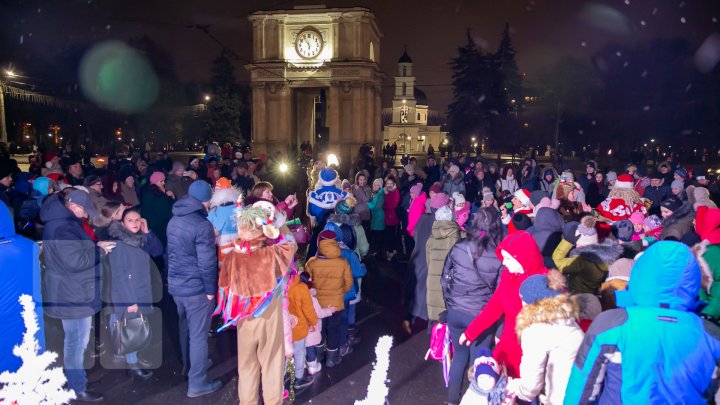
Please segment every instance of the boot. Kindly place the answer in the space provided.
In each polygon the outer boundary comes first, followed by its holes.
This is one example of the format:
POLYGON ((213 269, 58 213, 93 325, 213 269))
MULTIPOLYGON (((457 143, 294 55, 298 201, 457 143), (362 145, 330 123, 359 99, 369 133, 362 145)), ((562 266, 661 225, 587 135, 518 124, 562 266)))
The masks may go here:
POLYGON ((320 362, 316 360, 317 361, 308 362, 308 372, 310 375, 314 375, 318 373, 322 370, 322 366, 320 362))
POLYGON ((339 352, 338 348, 333 350, 329 349, 327 351, 326 366, 329 368, 335 367, 336 365, 340 364, 342 359, 340 355, 339 356, 339 352))
POLYGON ((339 349, 339 353, 341 357, 344 357, 348 355, 353 352, 353 349, 351 345, 350 344, 346 344, 348 345, 342 346, 339 349))
POLYGON ((348 328, 348 344, 353 345, 353 346, 358 344, 362 341, 359 335, 358 330, 355 326, 352 326, 348 328))
POLYGON ((326 355, 325 344, 315 345, 316 357, 317 362, 321 364, 325 362, 326 355))

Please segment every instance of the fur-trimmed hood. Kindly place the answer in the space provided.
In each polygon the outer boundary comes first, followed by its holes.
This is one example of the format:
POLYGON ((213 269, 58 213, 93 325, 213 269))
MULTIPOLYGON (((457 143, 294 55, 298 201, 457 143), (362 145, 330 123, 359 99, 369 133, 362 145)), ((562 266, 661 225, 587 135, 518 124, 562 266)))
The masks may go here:
POLYGON ((136 233, 132 233, 123 226, 120 222, 116 221, 112 221, 108 228, 108 234, 112 239, 121 241, 131 246, 141 248, 147 244, 147 236, 141 232, 136 233))
POLYGON ((515 330, 519 339, 523 330, 532 325, 538 323, 553 323, 568 324, 575 323, 578 317, 579 313, 575 300, 570 299, 567 294, 562 294, 557 296, 540 300, 538 302, 524 306, 517 316, 515 330))
POLYGON ((352 226, 356 226, 361 224, 361 221, 359 215, 355 214, 336 213, 329 216, 328 221, 339 224, 344 224, 352 226))
POLYGON ((241 194, 240 190, 233 188, 226 189, 222 189, 214 192, 210 200, 209 205, 211 209, 215 207, 220 206, 227 203, 235 203, 240 195, 241 194))
POLYGON ((579 256, 586 260, 596 263, 603 263, 609 266, 617 260, 623 254, 623 247, 619 244, 608 241, 604 241, 603 243, 590 245, 573 249, 568 256, 572 257, 579 256))
POLYGON ((710 289, 715 280, 715 278, 710 265, 704 257, 705 254, 710 243, 707 239, 702 241, 691 248, 698 262, 701 272, 702 277, 701 282, 701 287, 705 289, 710 295, 710 289))

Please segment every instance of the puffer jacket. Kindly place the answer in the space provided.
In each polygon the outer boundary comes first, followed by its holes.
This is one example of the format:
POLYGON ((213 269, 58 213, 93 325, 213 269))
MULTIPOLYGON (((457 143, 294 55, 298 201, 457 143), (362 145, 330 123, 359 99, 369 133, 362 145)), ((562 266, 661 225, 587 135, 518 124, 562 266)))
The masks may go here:
POLYGON ((431 235, 426 244, 427 278, 426 286, 427 306, 428 319, 437 321, 441 312, 445 311, 445 303, 443 297, 443 292, 441 282, 444 264, 450 251, 460 237, 460 229, 455 221, 443 221, 434 221, 432 225, 431 235))
MULTIPOLYGON (((314 329, 310 329, 306 338, 305 343, 306 347, 314 346, 319 345, 322 341, 322 322, 319 321, 314 329)), ((314 309, 317 316, 319 320, 331 316, 334 312, 330 309, 321 307, 316 297, 317 291, 314 287, 309 290, 312 300, 314 309)))
POLYGON ((573 249, 573 245, 563 239, 554 251, 552 258, 558 268, 568 279, 568 290, 575 294, 586 293, 597 294, 600 287, 607 277, 610 265, 622 255, 623 249, 621 245, 610 242, 585 246, 573 249))
POLYGON ((562 216, 558 211, 548 207, 542 207, 537 211, 533 227, 528 230, 536 241, 541 251, 546 267, 554 269, 555 265, 552 259, 552 255, 558 245, 562 239, 562 235, 564 224, 562 216))
POLYGON ((381 231, 385 229, 385 212, 383 208, 384 202, 384 192, 381 190, 375 193, 368 204, 371 214, 371 231, 381 231))
POLYGON ((564 401, 566 405, 591 403, 610 404, 710 404, 716 388, 715 374, 720 356, 720 328, 693 313, 698 307, 697 295, 701 285, 701 276, 698 264, 689 248, 675 241, 660 241, 650 246, 633 266, 627 290, 616 292, 618 308, 600 313, 593 321, 580 347, 570 376, 564 401))
POLYGON ((419 196, 412 200, 410 207, 408 211, 407 231, 410 236, 414 236, 414 230, 421 216, 426 213, 426 207, 427 197, 425 193, 421 192, 419 196))
POLYGON ((83 228, 83 221, 75 216, 65 206, 60 194, 51 196, 46 199, 40 212, 40 219, 45 225, 43 232, 43 258, 46 267, 44 281, 44 305, 48 316, 58 319, 76 319, 91 316, 101 309, 102 261, 103 251, 97 247, 83 228))
POLYGON ((495 252, 489 249, 481 251, 475 242, 467 237, 458 241, 451 249, 444 261, 441 277, 441 284, 445 307, 449 309, 451 308, 470 316, 475 316, 480 313, 487 304, 497 287, 503 267, 495 252))
POLYGON ((309 259, 305 266, 307 272, 311 275, 313 284, 317 291, 317 297, 318 301, 323 308, 331 305, 340 310, 344 310, 344 303, 343 296, 352 289, 353 283, 353 279, 350 267, 347 261, 341 255, 341 249, 336 240, 332 239, 327 239, 319 242, 318 247, 318 255, 309 259))
POLYGON ((360 170, 355 177, 355 182, 352 188, 352 193, 357 202, 354 209, 354 213, 360 216, 361 221, 369 221, 371 218, 371 214, 368 205, 372 194, 371 187, 368 185, 361 187, 357 184, 357 180, 360 174, 365 176, 369 184, 370 179, 366 172, 360 170))
POLYGON ((123 313, 128 306, 138 304, 141 311, 148 311, 152 304, 160 298, 162 291, 153 292, 153 287, 161 287, 161 281, 158 270, 151 258, 162 255, 164 251, 161 240, 151 231, 147 234, 138 233, 134 235, 115 220, 110 225, 108 231, 111 240, 117 241, 116 246, 108 256, 111 278, 110 290, 112 303, 117 313, 123 313))
POLYGON ((493 351, 493 356, 500 364, 504 364, 507 368, 509 376, 515 378, 520 376, 519 371, 522 352, 515 330, 515 320, 522 307, 522 301, 519 294, 520 285, 529 277, 536 274, 545 274, 548 270, 544 266, 542 256, 532 236, 527 231, 518 231, 505 238, 495 251, 499 261, 502 257, 501 251, 505 251, 521 264, 523 273, 511 273, 506 267, 502 271, 499 283, 488 302, 467 328, 465 334, 469 341, 473 341, 502 317, 504 316, 503 330, 498 344, 493 351))
POLYGON ((683 236, 692 231, 693 227, 694 213, 692 205, 688 202, 685 202, 682 206, 675 211, 667 218, 662 220, 663 229, 660 237, 664 240, 670 238, 678 241, 682 240, 683 236))
POLYGON ((207 211, 201 202, 187 195, 174 204, 172 210, 173 216, 167 226, 168 276, 168 292, 174 296, 215 295, 218 289, 218 272, 217 253, 213 226, 207 219, 207 211))
POLYGON ((318 317, 313 306, 313 302, 307 285, 301 282, 299 276, 295 276, 290 281, 287 294, 289 303, 288 312, 297 318, 297 324, 292 329, 292 341, 298 341, 306 338, 310 327, 318 325, 318 317))
POLYGON ((451 179, 450 174, 446 174, 443 179, 442 190, 445 193, 450 197, 455 191, 465 196, 466 190, 464 179, 464 174, 461 172, 451 179))

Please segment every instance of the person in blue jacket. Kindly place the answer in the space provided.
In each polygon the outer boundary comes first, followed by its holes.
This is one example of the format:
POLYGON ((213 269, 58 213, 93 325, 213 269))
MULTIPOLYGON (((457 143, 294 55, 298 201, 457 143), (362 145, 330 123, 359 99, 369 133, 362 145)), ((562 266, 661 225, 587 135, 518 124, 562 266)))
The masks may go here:
POLYGON ((720 359, 720 328, 696 315, 701 278, 701 272, 697 261, 689 248, 679 242, 661 241, 648 248, 633 266, 627 290, 616 292, 618 308, 601 313, 592 323, 577 354, 564 400, 565 404, 591 403, 608 404, 698 404, 712 400, 716 386, 714 378, 720 359))

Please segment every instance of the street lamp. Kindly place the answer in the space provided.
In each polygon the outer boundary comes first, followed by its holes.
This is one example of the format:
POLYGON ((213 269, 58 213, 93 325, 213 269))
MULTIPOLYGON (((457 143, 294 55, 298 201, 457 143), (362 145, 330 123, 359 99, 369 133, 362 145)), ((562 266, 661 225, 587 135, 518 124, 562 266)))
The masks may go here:
POLYGON ((288 171, 288 165, 285 163, 281 163, 279 166, 279 171, 282 173, 287 173, 288 171))
POLYGON ((12 70, 11 69, 7 69, 6 71, 5 69, 5 75, 10 78, 13 78, 17 76, 17 74, 12 70))
POLYGON ((204 95, 204 98, 205 102, 209 102, 211 99, 210 95, 206 95, 208 94, 204 95))

